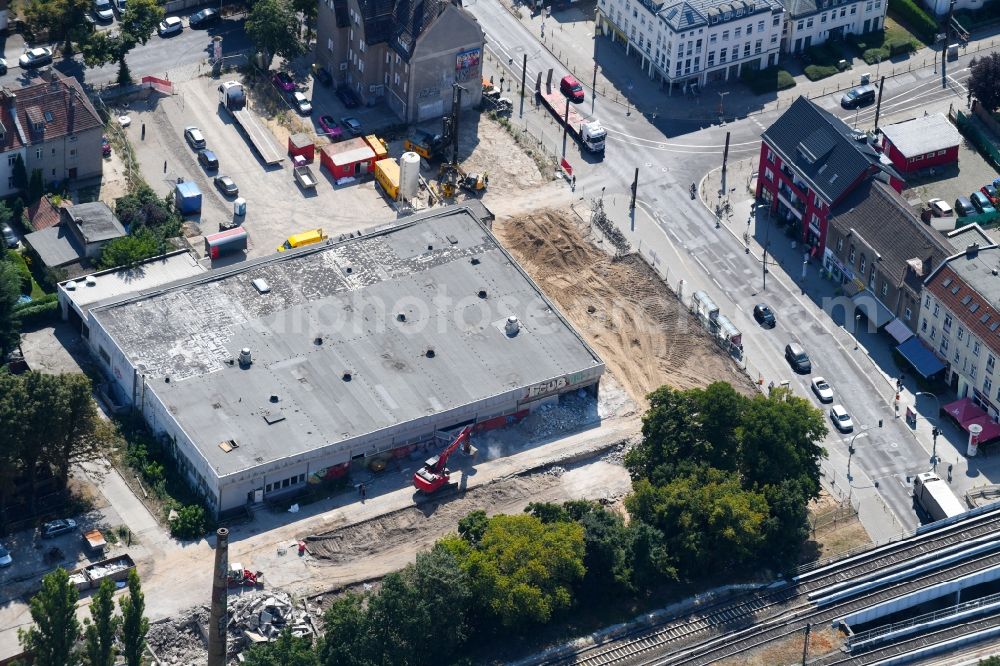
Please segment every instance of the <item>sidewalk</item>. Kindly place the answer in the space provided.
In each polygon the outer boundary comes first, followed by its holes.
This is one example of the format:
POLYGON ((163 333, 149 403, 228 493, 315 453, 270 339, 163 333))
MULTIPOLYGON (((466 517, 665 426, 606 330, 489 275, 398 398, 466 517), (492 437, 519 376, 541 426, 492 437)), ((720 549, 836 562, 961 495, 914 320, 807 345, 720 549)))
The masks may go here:
MULTIPOLYGON (((540 39, 545 47, 589 90, 593 88, 594 57, 599 64, 596 87, 598 96, 653 119, 697 120, 712 124, 718 123, 721 117, 730 122, 741 117, 784 108, 801 95, 816 98, 858 85, 860 74, 867 72, 890 79, 924 67, 933 67, 939 51, 928 46, 910 55, 872 67, 857 57, 854 68, 815 82, 810 81, 804 76, 796 76, 796 86, 780 92, 756 95, 746 86, 737 82, 704 85, 701 95, 685 95, 676 89, 668 96, 667 89, 649 78, 642 70, 640 56, 634 49, 626 56, 624 45, 613 43, 609 37, 595 37, 594 3, 586 3, 555 11, 547 18, 544 13, 532 16, 528 7, 510 5, 511 0, 499 1, 540 39)), ((970 41, 960 52, 960 59, 947 65, 955 71, 966 66, 971 55, 1000 45, 1000 38, 992 35, 970 41)), ((782 54, 782 64, 792 56, 782 54)), ((790 63, 784 68, 798 69, 790 63)))

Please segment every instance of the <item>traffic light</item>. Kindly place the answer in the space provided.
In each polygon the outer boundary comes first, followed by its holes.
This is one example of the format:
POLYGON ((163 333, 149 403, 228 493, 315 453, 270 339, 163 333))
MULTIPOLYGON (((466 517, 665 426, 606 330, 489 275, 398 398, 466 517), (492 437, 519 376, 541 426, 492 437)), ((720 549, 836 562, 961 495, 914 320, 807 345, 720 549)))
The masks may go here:
POLYGON ((939 436, 940 432, 939 430, 936 426, 932 428, 932 437, 936 439, 939 436))

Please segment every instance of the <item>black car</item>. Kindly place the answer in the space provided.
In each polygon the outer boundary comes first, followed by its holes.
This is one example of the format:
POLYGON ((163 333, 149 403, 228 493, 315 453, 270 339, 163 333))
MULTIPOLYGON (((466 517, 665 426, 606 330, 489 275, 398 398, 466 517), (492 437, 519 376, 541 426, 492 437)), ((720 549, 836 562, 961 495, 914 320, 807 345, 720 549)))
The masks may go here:
POLYGON ((219 163, 217 158, 213 151, 207 149, 199 150, 198 157, 199 163, 207 170, 213 170, 218 169, 219 163))
POLYGON ((237 196, 239 193, 239 188, 230 176, 220 175, 215 177, 213 182, 218 190, 227 196, 237 196))
POLYGON ((812 372, 811 362, 806 352, 799 344, 793 342, 786 345, 785 352, 786 359, 794 370, 800 374, 808 374, 812 372))
POLYGON ((314 79, 323 85, 329 87, 332 83, 332 77, 326 69, 315 63, 312 68, 312 72, 314 79))
POLYGON ((205 8, 190 16, 189 23, 189 27, 194 28, 200 28, 209 26, 217 22, 219 18, 218 10, 211 8, 205 8))
POLYGON ((754 306, 753 315, 756 321, 763 326, 769 328, 773 328, 776 324, 776 320, 773 312, 766 304, 758 304, 754 306))
POLYGON ((357 108, 360 103, 354 92, 349 87, 339 87, 336 93, 338 98, 339 98, 346 108, 351 109, 357 108))
POLYGON ((41 529, 41 536, 44 538, 50 538, 76 530, 77 525, 76 521, 69 519, 59 519, 45 523, 41 529))

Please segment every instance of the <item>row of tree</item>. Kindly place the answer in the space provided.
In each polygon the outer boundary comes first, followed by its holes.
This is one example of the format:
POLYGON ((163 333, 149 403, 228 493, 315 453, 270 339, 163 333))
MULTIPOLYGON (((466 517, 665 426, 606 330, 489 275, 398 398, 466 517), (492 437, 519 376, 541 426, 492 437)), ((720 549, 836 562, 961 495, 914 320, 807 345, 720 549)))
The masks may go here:
MULTIPOLYGON (((53 477, 57 489, 65 489, 69 478, 70 466, 78 460, 95 458, 106 447, 111 438, 111 426, 98 418, 89 379, 81 374, 54 375, 34 372, 18 375, 0 373, 0 531, 9 523, 9 504, 15 496, 23 510, 18 516, 33 515, 39 487, 42 480, 53 477)), ((4 283, 4 262, 0 262, 0 292, 4 283)))
POLYGON ((76 606, 80 595, 64 569, 60 568, 42 578, 42 589, 29 601, 33 624, 29 629, 19 629, 18 635, 22 648, 32 654, 34 666, 114 666, 119 650, 127 666, 142 666, 149 623, 145 615, 144 596, 136 570, 130 571, 128 579, 128 593, 119 599, 120 616, 115 614, 113 596, 116 585, 109 579, 104 579, 93 597, 89 608, 91 617, 85 619, 82 628, 76 614, 76 606), (83 629, 83 644, 79 641, 83 629))

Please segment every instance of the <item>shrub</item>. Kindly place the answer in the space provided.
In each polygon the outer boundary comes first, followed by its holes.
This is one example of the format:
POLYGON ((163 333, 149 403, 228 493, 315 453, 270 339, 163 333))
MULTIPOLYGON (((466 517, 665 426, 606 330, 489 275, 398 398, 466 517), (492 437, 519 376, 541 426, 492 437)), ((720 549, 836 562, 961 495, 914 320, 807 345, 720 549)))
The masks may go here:
POLYGON ((178 539, 195 539, 204 535, 208 529, 208 521, 203 507, 196 504, 190 504, 176 509, 176 517, 170 521, 170 531, 172 536, 178 539))
POLYGON ((872 48, 864 51, 862 57, 865 62, 870 65, 875 65, 882 61, 887 60, 890 56, 889 51, 883 48, 872 48))
POLYGON ((932 44, 938 29, 938 22, 928 14, 912 0, 889 0, 889 9, 898 19, 913 31, 915 35, 927 44, 932 44))
POLYGON ((19 274, 20 280, 20 292, 25 295, 30 295, 32 291, 32 275, 22 255, 17 252, 11 251, 7 253, 8 260, 15 264, 19 274))
POLYGON ((17 314, 24 328, 38 328, 57 323, 60 318, 60 307, 55 294, 50 294, 40 299, 16 308, 17 314))
POLYGON ((823 79, 838 73, 838 68, 834 66, 808 65, 804 71, 806 77, 813 81, 815 81, 823 79))
POLYGON ((888 49, 889 54, 892 56, 909 53, 914 50, 911 42, 903 39, 889 40, 883 48, 888 49))

